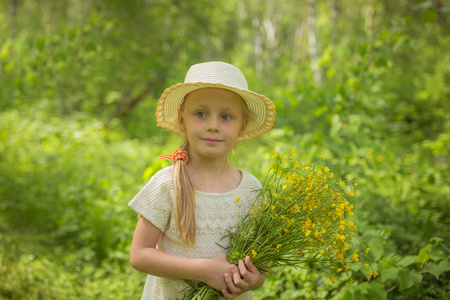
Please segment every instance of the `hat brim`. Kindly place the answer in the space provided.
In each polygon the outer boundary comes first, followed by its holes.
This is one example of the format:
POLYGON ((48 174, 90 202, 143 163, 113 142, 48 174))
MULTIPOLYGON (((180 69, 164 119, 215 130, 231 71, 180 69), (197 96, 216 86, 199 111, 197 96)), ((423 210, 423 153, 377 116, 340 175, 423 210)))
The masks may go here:
POLYGON ((246 140, 260 135, 270 130, 275 120, 275 106, 271 100, 264 96, 255 92, 217 83, 207 83, 198 82, 194 83, 180 83, 172 86, 166 89, 159 99, 156 112, 157 124, 165 128, 179 132, 178 119, 178 111, 187 94, 198 89, 210 87, 229 90, 241 96, 251 113, 251 117, 246 127, 239 140, 246 140))

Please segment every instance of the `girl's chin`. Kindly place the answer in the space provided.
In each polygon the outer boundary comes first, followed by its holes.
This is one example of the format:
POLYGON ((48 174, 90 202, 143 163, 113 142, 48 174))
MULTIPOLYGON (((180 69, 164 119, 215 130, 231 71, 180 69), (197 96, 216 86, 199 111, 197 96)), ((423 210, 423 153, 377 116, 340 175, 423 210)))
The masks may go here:
POLYGON ((228 156, 229 151, 227 152, 226 150, 222 149, 218 149, 218 147, 205 147, 205 148, 197 150, 195 152, 198 156, 203 157, 209 159, 214 159, 227 158, 228 156))

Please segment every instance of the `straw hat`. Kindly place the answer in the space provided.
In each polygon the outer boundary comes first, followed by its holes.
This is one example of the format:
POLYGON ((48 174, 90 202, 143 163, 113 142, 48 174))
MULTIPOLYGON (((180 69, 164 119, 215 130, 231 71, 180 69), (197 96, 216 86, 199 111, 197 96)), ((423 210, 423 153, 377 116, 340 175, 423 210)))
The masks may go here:
POLYGON ((183 102, 187 94, 195 90, 208 87, 223 88, 231 91, 241 96, 251 113, 251 117, 245 130, 238 140, 245 140, 262 134, 270 130, 273 125, 275 118, 275 107, 271 100, 264 96, 255 92, 248 90, 248 85, 244 75, 237 67, 227 63, 216 61, 196 64, 192 66, 187 73, 184 83, 179 83, 166 89, 158 101, 156 116, 158 125, 168 129, 180 132, 178 124, 178 110, 183 102))

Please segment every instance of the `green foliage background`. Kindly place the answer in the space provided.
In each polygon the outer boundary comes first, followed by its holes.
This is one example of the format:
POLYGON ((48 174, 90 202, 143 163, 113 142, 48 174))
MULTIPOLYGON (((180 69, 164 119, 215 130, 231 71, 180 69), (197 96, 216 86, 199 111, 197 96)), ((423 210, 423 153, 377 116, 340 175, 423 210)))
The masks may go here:
POLYGON ((235 166, 244 168, 262 180, 270 151, 289 152, 295 147, 299 161, 323 161, 348 182, 358 183, 354 204, 358 233, 371 250, 367 259, 382 275, 370 281, 358 265, 333 285, 319 270, 284 269, 268 277, 263 287, 254 293, 256 299, 443 299, 449 292, 450 262, 450 190, 449 186, 450 102, 450 5, 447 1, 329 0, 306 1, 278 0, 179 1, 175 0, 97 1, 55 1, 9 0, 0 3, 0 299, 138 299, 146 276, 132 269, 128 262, 128 250, 136 220, 127 203, 156 171, 168 164, 157 156, 177 149, 181 139, 156 127, 154 115, 156 102, 164 88, 182 81, 190 64, 208 60, 223 60, 239 66, 247 77, 250 88, 272 98, 277 107, 277 118, 274 129, 262 138, 240 144, 232 158, 235 166))

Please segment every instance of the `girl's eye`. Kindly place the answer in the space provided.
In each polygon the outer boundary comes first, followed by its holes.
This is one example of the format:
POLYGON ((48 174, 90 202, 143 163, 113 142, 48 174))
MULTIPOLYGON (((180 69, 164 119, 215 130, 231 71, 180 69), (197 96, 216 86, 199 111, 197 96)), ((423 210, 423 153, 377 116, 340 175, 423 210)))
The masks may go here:
POLYGON ((223 115, 222 118, 224 120, 230 120, 231 118, 231 116, 229 115, 223 115))
POLYGON ((201 118, 206 116, 207 115, 203 112, 197 112, 196 115, 201 118))

